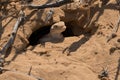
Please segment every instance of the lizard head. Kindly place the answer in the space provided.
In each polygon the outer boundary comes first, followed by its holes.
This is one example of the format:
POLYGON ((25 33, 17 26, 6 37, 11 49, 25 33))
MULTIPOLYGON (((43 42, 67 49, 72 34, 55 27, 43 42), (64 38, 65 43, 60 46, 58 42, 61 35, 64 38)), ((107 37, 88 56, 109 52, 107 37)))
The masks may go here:
POLYGON ((51 28, 50 32, 55 33, 60 33, 60 34, 67 29, 66 28, 66 27, 64 22, 62 21, 59 22, 54 24, 53 24, 51 28))

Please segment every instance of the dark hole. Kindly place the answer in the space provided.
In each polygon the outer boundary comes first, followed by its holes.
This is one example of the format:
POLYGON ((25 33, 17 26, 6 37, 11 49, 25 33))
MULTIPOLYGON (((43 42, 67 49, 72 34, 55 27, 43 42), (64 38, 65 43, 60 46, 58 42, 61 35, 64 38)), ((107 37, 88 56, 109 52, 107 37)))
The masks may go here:
POLYGON ((29 45, 33 45, 33 46, 38 44, 39 39, 44 36, 50 32, 50 26, 45 26, 47 27, 43 27, 39 29, 32 33, 29 39, 28 38, 29 41, 29 45))
MULTIPOLYGON (((33 45, 33 46, 38 44, 39 39, 41 38, 50 32, 51 24, 50 26, 46 26, 39 29, 32 33, 29 39, 28 38, 29 42, 29 45, 33 45)), ((68 25, 70 27, 67 27, 65 31, 62 33, 64 37, 74 36, 72 32, 72 30, 70 26, 70 25, 66 24, 66 27, 68 25)))
POLYGON ((69 27, 67 27, 65 31, 62 33, 64 37, 67 37, 74 36, 74 35, 71 28, 69 27))
POLYGON ((67 26, 66 30, 62 33, 64 37, 67 37, 74 36, 73 32, 72 31, 72 27, 73 27, 69 22, 64 24, 67 26))

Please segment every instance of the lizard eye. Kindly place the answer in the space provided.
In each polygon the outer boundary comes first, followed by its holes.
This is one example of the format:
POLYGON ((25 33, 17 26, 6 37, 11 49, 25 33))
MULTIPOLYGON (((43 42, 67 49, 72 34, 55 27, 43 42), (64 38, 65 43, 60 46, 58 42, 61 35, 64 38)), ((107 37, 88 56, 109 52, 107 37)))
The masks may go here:
POLYGON ((56 26, 55 24, 54 28, 58 28, 57 24, 56 26))

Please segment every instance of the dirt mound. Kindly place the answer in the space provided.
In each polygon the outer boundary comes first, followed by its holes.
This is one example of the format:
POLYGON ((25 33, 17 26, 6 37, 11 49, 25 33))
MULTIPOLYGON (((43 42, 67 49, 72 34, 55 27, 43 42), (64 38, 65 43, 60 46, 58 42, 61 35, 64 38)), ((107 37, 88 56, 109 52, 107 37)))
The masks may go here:
MULTIPOLYGON (((116 5, 114 0, 110 0, 107 4, 101 7, 99 7, 99 3, 95 2, 95 6, 89 7, 91 8, 86 7, 87 5, 84 6, 77 2, 75 2, 55 8, 53 8, 54 14, 53 14, 51 19, 46 22, 46 19, 47 15, 51 9, 51 8, 44 9, 38 10, 29 9, 27 8, 24 10, 26 15, 25 20, 25 21, 20 27, 16 36, 16 38, 11 52, 9 56, 5 59, 7 63, 3 68, 7 69, 4 73, 0 75, 0 79, 3 80, 58 80, 101 80, 97 77, 103 69, 107 67, 108 69, 108 76, 110 80, 118 80, 120 79, 119 74, 119 66, 120 42, 120 29, 117 30, 116 37, 115 37, 108 42, 107 41, 108 36, 112 33, 113 30, 117 23, 119 15, 119 10, 115 7, 118 5, 116 5), (38 42, 39 39, 44 37, 44 36, 50 32, 50 29, 53 24, 58 22, 60 21, 64 21, 67 28, 66 29, 62 34, 63 34, 64 38, 61 42, 48 42, 42 43, 38 42), (91 12, 89 15, 89 8, 91 12), (90 21, 87 19, 90 18, 90 21)), ((11 18, 11 16, 4 19, 1 24, 0 29, 1 36, 0 40, 0 44, 1 48, 2 48, 10 36, 10 34, 16 21, 18 14, 14 14, 11 18)), ((10 4, 16 6, 15 10, 12 6, 8 6, 6 11, 8 10, 10 11, 5 13, 9 15, 14 11, 18 11, 22 8, 20 8, 20 3, 18 2, 14 3, 14 2, 10 4), (11 8, 10 10, 8 9, 11 8)), ((40 0, 42 1, 37 0, 33 0, 34 5, 35 4, 44 4, 49 3, 49 0, 40 0)), ((54 1, 55 0, 51 0, 51 2, 54 1)))

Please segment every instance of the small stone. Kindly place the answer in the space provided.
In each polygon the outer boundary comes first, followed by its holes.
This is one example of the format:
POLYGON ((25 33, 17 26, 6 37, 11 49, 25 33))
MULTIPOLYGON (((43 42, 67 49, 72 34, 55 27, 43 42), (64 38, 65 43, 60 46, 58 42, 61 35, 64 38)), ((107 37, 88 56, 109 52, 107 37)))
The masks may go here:
POLYGON ((113 52, 117 49, 114 47, 113 46, 110 50, 110 54, 115 53, 113 52))
POLYGON ((117 36, 114 32, 112 35, 112 38, 115 38, 117 36))
POLYGON ((99 54, 97 53, 99 52, 94 52, 95 55, 99 54))
POLYGON ((33 48, 33 46, 30 46, 26 49, 28 50, 32 50, 33 48))

